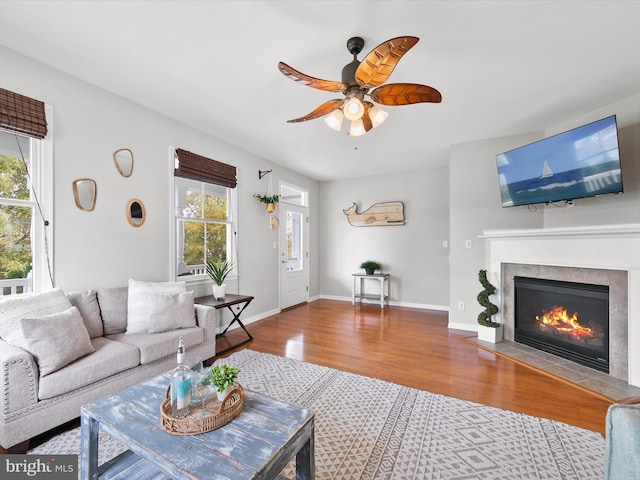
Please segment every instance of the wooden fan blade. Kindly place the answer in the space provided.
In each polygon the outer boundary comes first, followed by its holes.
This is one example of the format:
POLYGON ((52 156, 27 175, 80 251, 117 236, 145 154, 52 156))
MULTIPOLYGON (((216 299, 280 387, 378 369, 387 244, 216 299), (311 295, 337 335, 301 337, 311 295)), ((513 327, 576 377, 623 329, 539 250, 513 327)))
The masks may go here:
POLYGON ((324 80, 309 76, 298 71, 282 62, 279 62, 278 67, 283 74, 289 78, 297 82, 310 87, 326 91, 346 93, 347 87, 348 86, 341 82, 324 80))
POLYGON ((385 105, 394 106, 405 105, 424 102, 440 103, 442 99, 440 92, 433 88, 425 85, 404 83, 388 84, 377 88, 370 93, 370 98, 376 102, 385 105))
POLYGON ((365 101, 364 100, 363 104, 365 108, 365 111, 362 117, 363 126, 365 130, 365 132, 367 132, 373 128, 372 121, 370 117, 369 112, 373 105, 371 102, 365 101))
POLYGON ((362 61, 356 71, 355 78, 359 85, 364 88, 369 88, 378 86, 386 82, 397 64, 404 54, 418 42, 420 38, 409 36, 397 37, 382 43, 372 50, 362 61))
POLYGON ((320 117, 330 113, 335 110, 341 107, 341 106, 345 99, 335 99, 326 102, 321 105, 313 111, 305 116, 287 121, 287 123, 297 123, 302 122, 320 117))

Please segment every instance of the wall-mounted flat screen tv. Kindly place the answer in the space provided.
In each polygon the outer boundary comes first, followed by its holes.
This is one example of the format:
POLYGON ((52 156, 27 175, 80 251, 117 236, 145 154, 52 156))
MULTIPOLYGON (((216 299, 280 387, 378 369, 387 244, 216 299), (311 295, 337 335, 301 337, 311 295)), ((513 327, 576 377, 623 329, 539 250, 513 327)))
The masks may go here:
POLYGON ((582 198, 623 192, 616 119, 615 115, 497 155, 496 159, 501 197, 503 207, 567 201, 582 198))

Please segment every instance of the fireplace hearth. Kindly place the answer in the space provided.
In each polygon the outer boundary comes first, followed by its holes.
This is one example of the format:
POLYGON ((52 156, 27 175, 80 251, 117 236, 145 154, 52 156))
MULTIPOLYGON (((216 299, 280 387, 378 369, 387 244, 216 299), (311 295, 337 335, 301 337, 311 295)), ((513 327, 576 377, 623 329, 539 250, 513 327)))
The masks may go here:
POLYGON ((609 286, 515 276, 514 281, 515 296, 514 301, 514 340, 518 342, 559 356, 609 374, 609 286))

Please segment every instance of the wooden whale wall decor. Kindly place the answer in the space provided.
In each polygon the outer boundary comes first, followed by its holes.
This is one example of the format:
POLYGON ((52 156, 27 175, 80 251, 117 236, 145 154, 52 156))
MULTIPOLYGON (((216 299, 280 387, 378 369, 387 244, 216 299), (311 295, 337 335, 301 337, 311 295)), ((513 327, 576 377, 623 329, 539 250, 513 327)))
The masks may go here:
POLYGON ((347 215, 349 223, 353 226, 384 226, 405 225, 404 206, 402 202, 396 201, 394 202, 375 203, 362 213, 357 213, 357 205, 355 201, 349 209, 343 209, 344 214, 347 215))

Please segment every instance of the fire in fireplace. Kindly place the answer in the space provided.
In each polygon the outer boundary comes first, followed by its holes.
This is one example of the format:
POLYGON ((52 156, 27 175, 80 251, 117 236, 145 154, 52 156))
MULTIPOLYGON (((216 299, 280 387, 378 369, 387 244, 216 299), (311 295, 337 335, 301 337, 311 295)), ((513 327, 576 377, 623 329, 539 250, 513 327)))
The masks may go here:
POLYGON ((609 374, 609 286, 519 277, 515 277, 515 314, 514 337, 516 341, 562 357, 609 374))

